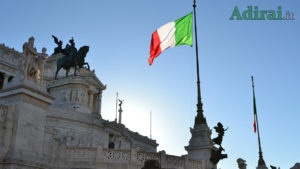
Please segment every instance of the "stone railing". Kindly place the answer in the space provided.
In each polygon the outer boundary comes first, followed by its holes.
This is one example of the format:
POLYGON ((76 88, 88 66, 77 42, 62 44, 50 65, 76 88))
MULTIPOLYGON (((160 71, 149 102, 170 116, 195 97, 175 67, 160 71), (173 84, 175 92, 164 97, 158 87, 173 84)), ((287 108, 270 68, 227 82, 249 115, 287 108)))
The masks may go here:
POLYGON ((106 150, 103 150, 103 161, 110 162, 126 163, 130 161, 131 159, 131 152, 127 150, 108 149, 104 149, 106 150))
POLYGON ((168 155, 163 151, 157 153, 155 152, 148 152, 138 151, 135 149, 128 150, 116 149, 106 149, 101 147, 95 148, 72 148, 66 148, 66 154, 70 165, 76 167, 81 164, 84 164, 84 167, 89 168, 89 167, 94 168, 108 168, 106 169, 115 168, 111 166, 118 165, 124 165, 125 168, 140 169, 144 166, 144 162, 147 160, 157 160, 161 165, 161 169, 203 169, 204 167, 201 161, 190 160, 187 156, 183 156, 179 157, 179 156, 168 155))

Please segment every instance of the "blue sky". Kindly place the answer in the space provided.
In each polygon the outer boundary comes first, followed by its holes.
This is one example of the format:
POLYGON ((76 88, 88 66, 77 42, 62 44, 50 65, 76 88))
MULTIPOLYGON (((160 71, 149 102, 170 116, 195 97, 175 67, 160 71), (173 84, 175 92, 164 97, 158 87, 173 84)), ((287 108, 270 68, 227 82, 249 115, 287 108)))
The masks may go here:
MULTIPOLYGON (((169 49, 164 52, 156 59, 151 67, 147 63, 152 32, 162 25, 181 17, 193 10, 192 5, 193 1, 150 0, 139 1, 135 0, 121 1, 97 0, 33 1, 2 0, 0 10, 1 23, 0 42, 21 52, 22 45, 31 36, 35 37, 35 45, 39 52, 45 46, 48 50, 48 54, 52 53, 55 46, 51 35, 55 35, 66 44, 70 38, 74 37, 77 48, 84 45, 90 45, 90 50, 86 59, 99 78, 107 87, 103 94, 102 111, 102 118, 109 120, 115 120, 115 99, 117 91, 123 101, 123 123, 130 129, 146 136, 150 136, 150 114, 152 110, 152 136, 159 144, 158 151, 165 150, 167 154, 182 155, 187 153, 184 149, 190 138, 189 128, 193 126, 196 109, 197 94, 196 81, 195 47, 181 46, 169 49)), ((253 131, 253 107, 252 100, 251 75, 254 75, 257 107, 263 154, 267 165, 279 166, 283 169, 292 167, 299 159, 300 147, 296 144, 300 138, 299 132, 300 106, 299 74, 300 70, 300 42, 300 2, 295 0, 197 0, 197 19, 200 75, 202 98, 204 114, 211 129, 220 121, 225 127, 229 127, 223 139, 223 145, 229 158, 219 162, 218 168, 227 169, 237 168, 236 159, 241 157, 246 160, 249 168, 256 168, 258 159, 258 149, 257 136, 253 131), (237 6, 242 13, 249 6, 256 6, 261 10, 277 10, 280 5, 284 16, 287 11, 294 13, 294 20, 228 20, 237 6)), ((212 137, 216 137, 214 130, 212 137)))

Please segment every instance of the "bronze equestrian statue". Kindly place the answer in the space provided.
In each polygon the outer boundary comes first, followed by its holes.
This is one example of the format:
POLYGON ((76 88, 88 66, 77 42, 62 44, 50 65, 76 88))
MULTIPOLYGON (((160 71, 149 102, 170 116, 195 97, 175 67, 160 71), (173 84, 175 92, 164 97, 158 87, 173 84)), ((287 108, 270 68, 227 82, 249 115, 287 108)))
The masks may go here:
POLYGON ((86 62, 85 61, 86 54, 87 54, 89 50, 89 46, 83 46, 77 51, 76 47, 75 46, 74 39, 69 40, 70 44, 67 44, 65 48, 66 49, 62 49, 62 41, 58 41, 58 40, 59 39, 52 35, 53 39, 54 37, 54 41, 58 46, 54 49, 54 53, 52 54, 62 53, 64 56, 58 59, 57 62, 57 67, 55 75, 55 79, 57 79, 57 75, 60 69, 62 68, 66 70, 66 76, 68 76, 68 74, 71 68, 74 67, 74 76, 76 76, 77 67, 79 68, 83 68, 84 65, 87 65, 89 71, 90 69, 89 64, 86 62))

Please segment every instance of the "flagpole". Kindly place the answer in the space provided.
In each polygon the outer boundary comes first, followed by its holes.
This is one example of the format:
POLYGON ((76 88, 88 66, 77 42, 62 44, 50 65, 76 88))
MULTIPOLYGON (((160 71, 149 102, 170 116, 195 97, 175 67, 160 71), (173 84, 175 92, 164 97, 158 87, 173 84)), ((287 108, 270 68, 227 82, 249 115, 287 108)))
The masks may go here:
POLYGON ((257 130, 258 137, 259 151, 259 155, 258 166, 266 166, 264 159, 263 160, 263 155, 261 145, 260 137, 259 128, 258 117, 257 117, 256 104, 255 96, 254 81, 253 76, 251 76, 252 82, 253 93, 254 103, 252 104, 256 105, 254 107, 255 110, 254 111, 256 112, 255 115, 254 113, 256 122, 257 130))
POLYGON ((118 109, 117 111, 118 105, 118 91, 116 94, 116 110, 115 114, 116 112, 115 120, 117 123, 117 118, 118 114, 117 116, 118 109))
POLYGON ((152 139, 152 109, 150 112, 150 139, 152 139))
POLYGON ((199 65, 198 48, 197 31, 196 14, 196 0, 194 0, 193 8, 194 18, 195 39, 196 49, 196 59, 197 77, 197 115, 195 119, 195 126, 196 124, 205 123, 206 125, 206 119, 204 118, 203 111, 203 105, 201 99, 200 81, 199 65))

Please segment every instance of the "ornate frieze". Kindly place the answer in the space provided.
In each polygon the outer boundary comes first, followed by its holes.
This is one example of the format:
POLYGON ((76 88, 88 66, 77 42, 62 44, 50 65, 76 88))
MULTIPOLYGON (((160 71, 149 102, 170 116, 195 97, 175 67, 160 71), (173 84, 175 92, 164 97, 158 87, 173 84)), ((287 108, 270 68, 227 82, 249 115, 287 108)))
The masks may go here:
POLYGON ((98 137, 94 134, 90 132, 78 131, 71 128, 56 127, 52 126, 48 126, 45 131, 51 135, 52 135, 52 137, 59 145, 63 145, 67 147, 75 147, 80 148, 97 147, 97 145, 101 144, 101 140, 93 139, 98 137))

